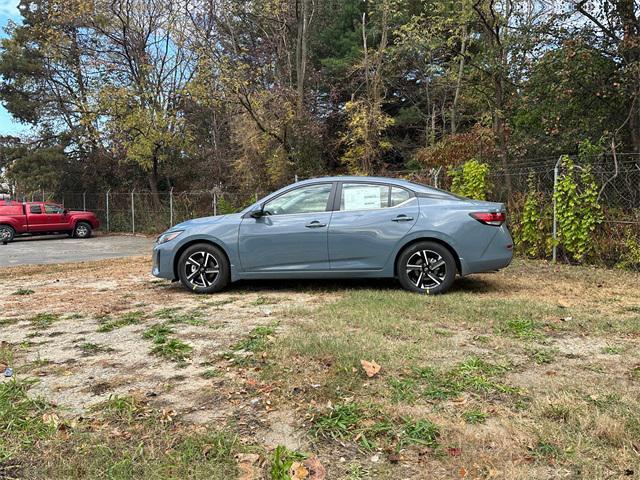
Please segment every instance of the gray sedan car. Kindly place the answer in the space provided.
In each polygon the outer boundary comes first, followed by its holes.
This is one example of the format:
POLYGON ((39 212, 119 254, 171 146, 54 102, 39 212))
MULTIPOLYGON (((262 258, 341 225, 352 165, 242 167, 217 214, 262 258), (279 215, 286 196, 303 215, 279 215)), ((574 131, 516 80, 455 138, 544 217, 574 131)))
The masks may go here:
POLYGON ((153 274, 157 277, 181 281, 186 288, 197 293, 209 293, 221 290, 230 282, 245 279, 371 278, 395 277, 406 290, 424 293, 443 293, 451 287, 457 275, 498 270, 510 264, 513 254, 512 240, 505 223, 506 217, 504 204, 466 199, 441 190, 399 179, 368 177, 325 177, 299 182, 272 193, 239 213, 195 219, 176 225, 158 237, 153 253, 153 274))

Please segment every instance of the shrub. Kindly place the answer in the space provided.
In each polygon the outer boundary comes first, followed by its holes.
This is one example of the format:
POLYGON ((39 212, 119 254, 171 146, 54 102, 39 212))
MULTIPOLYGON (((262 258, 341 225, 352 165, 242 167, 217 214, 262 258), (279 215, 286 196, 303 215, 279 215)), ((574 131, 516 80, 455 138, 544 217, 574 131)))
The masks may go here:
POLYGON ((448 173, 452 180, 451 191, 462 196, 479 200, 486 200, 487 195, 491 187, 488 179, 489 167, 487 164, 479 162, 478 160, 472 159, 457 167, 449 169, 448 173))

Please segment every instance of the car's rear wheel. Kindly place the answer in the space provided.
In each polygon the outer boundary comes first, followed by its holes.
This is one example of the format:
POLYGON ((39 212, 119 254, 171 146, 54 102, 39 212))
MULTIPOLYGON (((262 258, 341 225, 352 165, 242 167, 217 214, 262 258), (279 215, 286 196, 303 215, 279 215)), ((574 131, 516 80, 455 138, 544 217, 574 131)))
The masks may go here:
POLYGON ((92 229, 90 225, 86 222, 78 222, 74 230, 73 236, 76 238, 89 238, 92 234, 92 229))
POLYGON ((437 294, 446 292, 454 282, 457 270, 455 259, 449 250, 439 243, 428 241, 422 241, 409 246, 401 254, 398 258, 396 268, 399 281, 404 288, 411 291, 430 294, 437 294))
POLYGON ((182 254, 178 261, 178 275, 183 286, 187 289, 196 293, 213 293, 221 290, 226 287, 229 282, 230 274, 230 270, 229 263, 226 256, 220 249, 213 245, 206 243, 199 243, 188 247, 182 254))
POLYGON ((6 225, 0 225, 0 242, 2 243, 6 242, 6 243, 10 242, 14 239, 15 235, 15 231, 12 226, 6 225))

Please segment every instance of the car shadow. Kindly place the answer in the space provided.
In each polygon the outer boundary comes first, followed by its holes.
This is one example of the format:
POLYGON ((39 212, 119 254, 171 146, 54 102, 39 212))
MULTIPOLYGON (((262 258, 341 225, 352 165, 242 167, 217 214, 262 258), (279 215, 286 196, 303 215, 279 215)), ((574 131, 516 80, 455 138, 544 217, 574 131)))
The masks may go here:
MULTIPOLYGON (((385 278, 383 279, 303 279, 281 280, 240 280, 229 285, 225 291, 239 293, 248 292, 287 291, 324 292, 330 293, 348 290, 379 290, 384 291, 403 290, 397 279, 385 278)), ((449 292, 488 293, 499 291, 499 287, 488 279, 475 277, 457 278, 449 292)))

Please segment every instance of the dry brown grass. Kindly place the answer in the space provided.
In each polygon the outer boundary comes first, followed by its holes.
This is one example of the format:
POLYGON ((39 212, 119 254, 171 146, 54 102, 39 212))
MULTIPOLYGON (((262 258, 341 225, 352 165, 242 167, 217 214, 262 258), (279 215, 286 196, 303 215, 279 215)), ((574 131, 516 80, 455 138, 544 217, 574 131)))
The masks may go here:
MULTIPOLYGON (((0 361, 14 365, 19 380, 38 379, 28 393, 58 404, 55 413, 73 424, 81 416, 95 417, 109 427, 94 429, 83 424, 45 435, 42 452, 34 454, 27 442, 2 463, 18 462, 33 477, 45 463, 49 475, 74 476, 55 450, 65 440, 66 464, 77 465, 82 477, 145 478, 171 467, 159 455, 163 448, 171 452, 182 476, 197 478, 196 472, 224 472, 220 478, 229 478, 233 452, 255 449, 261 456, 260 468, 266 472, 276 444, 319 455, 331 479, 338 478, 632 478, 640 473, 640 376, 636 372, 640 350, 640 283, 635 273, 518 261, 504 272, 461 279, 447 296, 424 297, 400 291, 394 282, 261 282, 240 284, 216 296, 194 296, 176 285, 152 279, 146 257, 78 264, 12 268, 3 270, 0 311, 3 344, 0 361), (137 399, 151 423, 137 430, 132 424, 102 417, 108 399, 137 399), (194 457, 201 438, 221 429, 228 441, 219 458, 194 457), (112 459, 96 448, 113 427, 121 434, 107 441, 123 452, 112 459), (383 369, 373 379, 366 378, 360 366, 361 359, 378 361, 383 369), (178 341, 193 348, 185 362, 169 360, 178 341), (133 443, 153 438, 158 451, 139 457, 133 443), (334 413, 346 405, 352 425, 341 432, 334 413), (82 449, 94 452, 101 461, 83 470, 82 449), (166 339, 144 334, 156 325, 167 325, 166 339), (437 442, 431 442, 423 426, 437 425, 437 442), (169 357, 151 354, 155 345, 162 345, 169 357), (140 462, 139 468, 120 468, 123 462, 140 462), (187 450, 173 451, 178 442, 189 442, 187 450), (14 295, 20 288, 33 294, 14 295)), ((118 407, 128 411, 128 402, 118 400, 118 407)))

